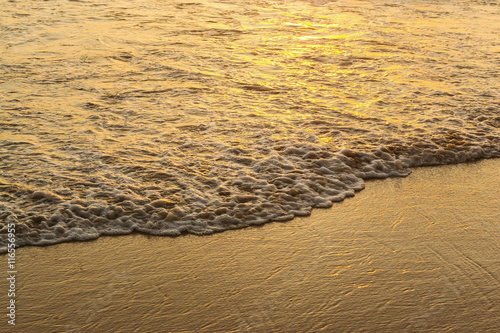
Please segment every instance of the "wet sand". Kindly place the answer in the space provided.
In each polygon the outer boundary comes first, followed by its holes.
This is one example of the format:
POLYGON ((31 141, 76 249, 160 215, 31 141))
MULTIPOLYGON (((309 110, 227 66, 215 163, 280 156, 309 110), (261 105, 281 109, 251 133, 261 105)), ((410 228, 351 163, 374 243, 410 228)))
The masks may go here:
MULTIPOLYGON (((19 332, 437 332, 494 332, 500 324, 500 159, 468 164, 417 169, 408 177, 367 182, 365 190, 330 209, 314 210, 310 217, 201 237, 189 235, 177 238, 165 238, 136 235, 103 238, 90 242, 60 244, 55 246, 20 248, 17 253, 16 327, 7 327, 6 317, 0 327, 19 332)), ((4 306, 8 301, 3 291, 4 306)))

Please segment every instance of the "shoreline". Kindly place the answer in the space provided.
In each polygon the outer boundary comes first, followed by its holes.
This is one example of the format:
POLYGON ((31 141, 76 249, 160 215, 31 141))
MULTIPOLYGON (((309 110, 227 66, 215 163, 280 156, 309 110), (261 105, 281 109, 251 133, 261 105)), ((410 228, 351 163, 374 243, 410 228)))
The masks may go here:
POLYGON ((488 331, 500 326, 500 263, 497 258, 500 251, 500 200, 497 186, 500 182, 500 158, 471 163, 414 169, 408 177, 365 181, 365 189, 327 209, 313 209, 312 215, 281 223, 267 223, 261 226, 226 231, 206 236, 159 237, 135 233, 121 236, 104 236, 92 241, 62 243, 48 246, 27 246, 16 250, 18 271, 16 299, 18 303, 15 331, 36 326, 45 331, 70 332, 133 331, 154 332, 159 325, 169 332, 204 332, 317 331, 436 331, 451 329, 459 331, 488 331))
MULTIPOLYGON (((92 242, 101 238, 112 237, 120 237, 134 235, 141 235, 151 237, 157 237, 174 238, 189 236, 205 237, 230 231, 240 230, 248 228, 259 228, 268 224, 279 223, 286 223, 299 218, 308 218, 316 210, 332 209, 329 207, 310 207, 311 214, 307 215, 296 215, 290 218, 279 217, 278 219, 265 222, 258 224, 253 224, 215 231, 208 234, 197 234, 187 231, 182 231, 179 235, 159 234, 150 233, 134 229, 130 231, 126 230, 115 230, 111 233, 107 233, 101 234, 95 237, 86 238, 87 236, 81 239, 65 239, 52 241, 46 239, 47 243, 24 244, 18 248, 33 247, 49 247, 66 243, 92 242)), ((360 189, 354 189, 354 195, 347 195, 339 201, 332 202, 332 206, 343 202, 356 196, 366 188, 367 184, 373 181, 382 181, 394 178, 405 178, 411 175, 416 170, 424 168, 435 168, 459 165, 472 165, 490 160, 500 160, 500 157, 495 157, 491 158, 487 158, 471 161, 452 164, 426 165, 419 166, 408 168, 409 174, 402 176, 398 176, 394 175, 381 178, 375 177, 364 179, 362 178, 364 187, 360 189)), ((7 254, 7 245, 1 248, 0 252, 0 256, 7 254)))

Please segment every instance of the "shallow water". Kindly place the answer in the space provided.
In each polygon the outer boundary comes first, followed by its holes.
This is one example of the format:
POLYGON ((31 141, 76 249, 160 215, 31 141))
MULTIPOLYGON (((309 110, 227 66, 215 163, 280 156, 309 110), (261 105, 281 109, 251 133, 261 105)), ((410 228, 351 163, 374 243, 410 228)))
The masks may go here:
POLYGON ((437 1, 177 1, 13 1, 1 0, 0 29, 0 220, 0 247, 5 252, 8 223, 16 223, 17 246, 96 238, 102 234, 128 233, 134 230, 154 234, 177 235, 183 232, 205 234, 309 214, 312 207, 327 207, 363 188, 363 179, 408 175, 410 167, 455 163, 500 156, 500 41, 500 7, 497 1, 454 1, 444 4, 437 1))

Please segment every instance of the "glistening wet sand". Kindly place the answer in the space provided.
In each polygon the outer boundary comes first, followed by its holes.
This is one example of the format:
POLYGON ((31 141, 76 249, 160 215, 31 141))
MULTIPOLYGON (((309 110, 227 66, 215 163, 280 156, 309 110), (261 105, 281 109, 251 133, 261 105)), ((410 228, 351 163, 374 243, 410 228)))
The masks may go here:
POLYGON ((175 238, 150 237, 141 235, 101 238, 92 242, 66 243, 48 247, 25 247, 17 251, 18 269, 17 313, 15 331, 22 332, 337 332, 437 332, 450 330, 454 332, 492 332, 500 327, 500 160, 486 160, 477 163, 417 169, 410 177, 367 182, 367 188, 354 197, 325 210, 314 210, 310 217, 201 237, 191 235, 175 238))

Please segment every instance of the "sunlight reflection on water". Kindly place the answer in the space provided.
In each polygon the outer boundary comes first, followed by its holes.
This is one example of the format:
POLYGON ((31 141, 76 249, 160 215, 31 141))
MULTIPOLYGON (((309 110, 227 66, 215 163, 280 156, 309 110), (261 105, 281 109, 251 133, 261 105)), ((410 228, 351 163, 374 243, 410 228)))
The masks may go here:
POLYGON ((499 5, 480 1, 455 1, 444 5, 433 1, 192 1, 140 1, 121 0, 116 2, 2 1, 0 101, 0 174, 3 220, 19 222, 19 244, 52 243, 61 240, 94 238, 101 234, 127 233, 135 230, 157 234, 177 235, 182 232, 202 234, 309 214, 311 207, 326 207, 363 188, 363 179, 406 175, 411 166, 456 163, 499 155, 499 43, 499 5))

